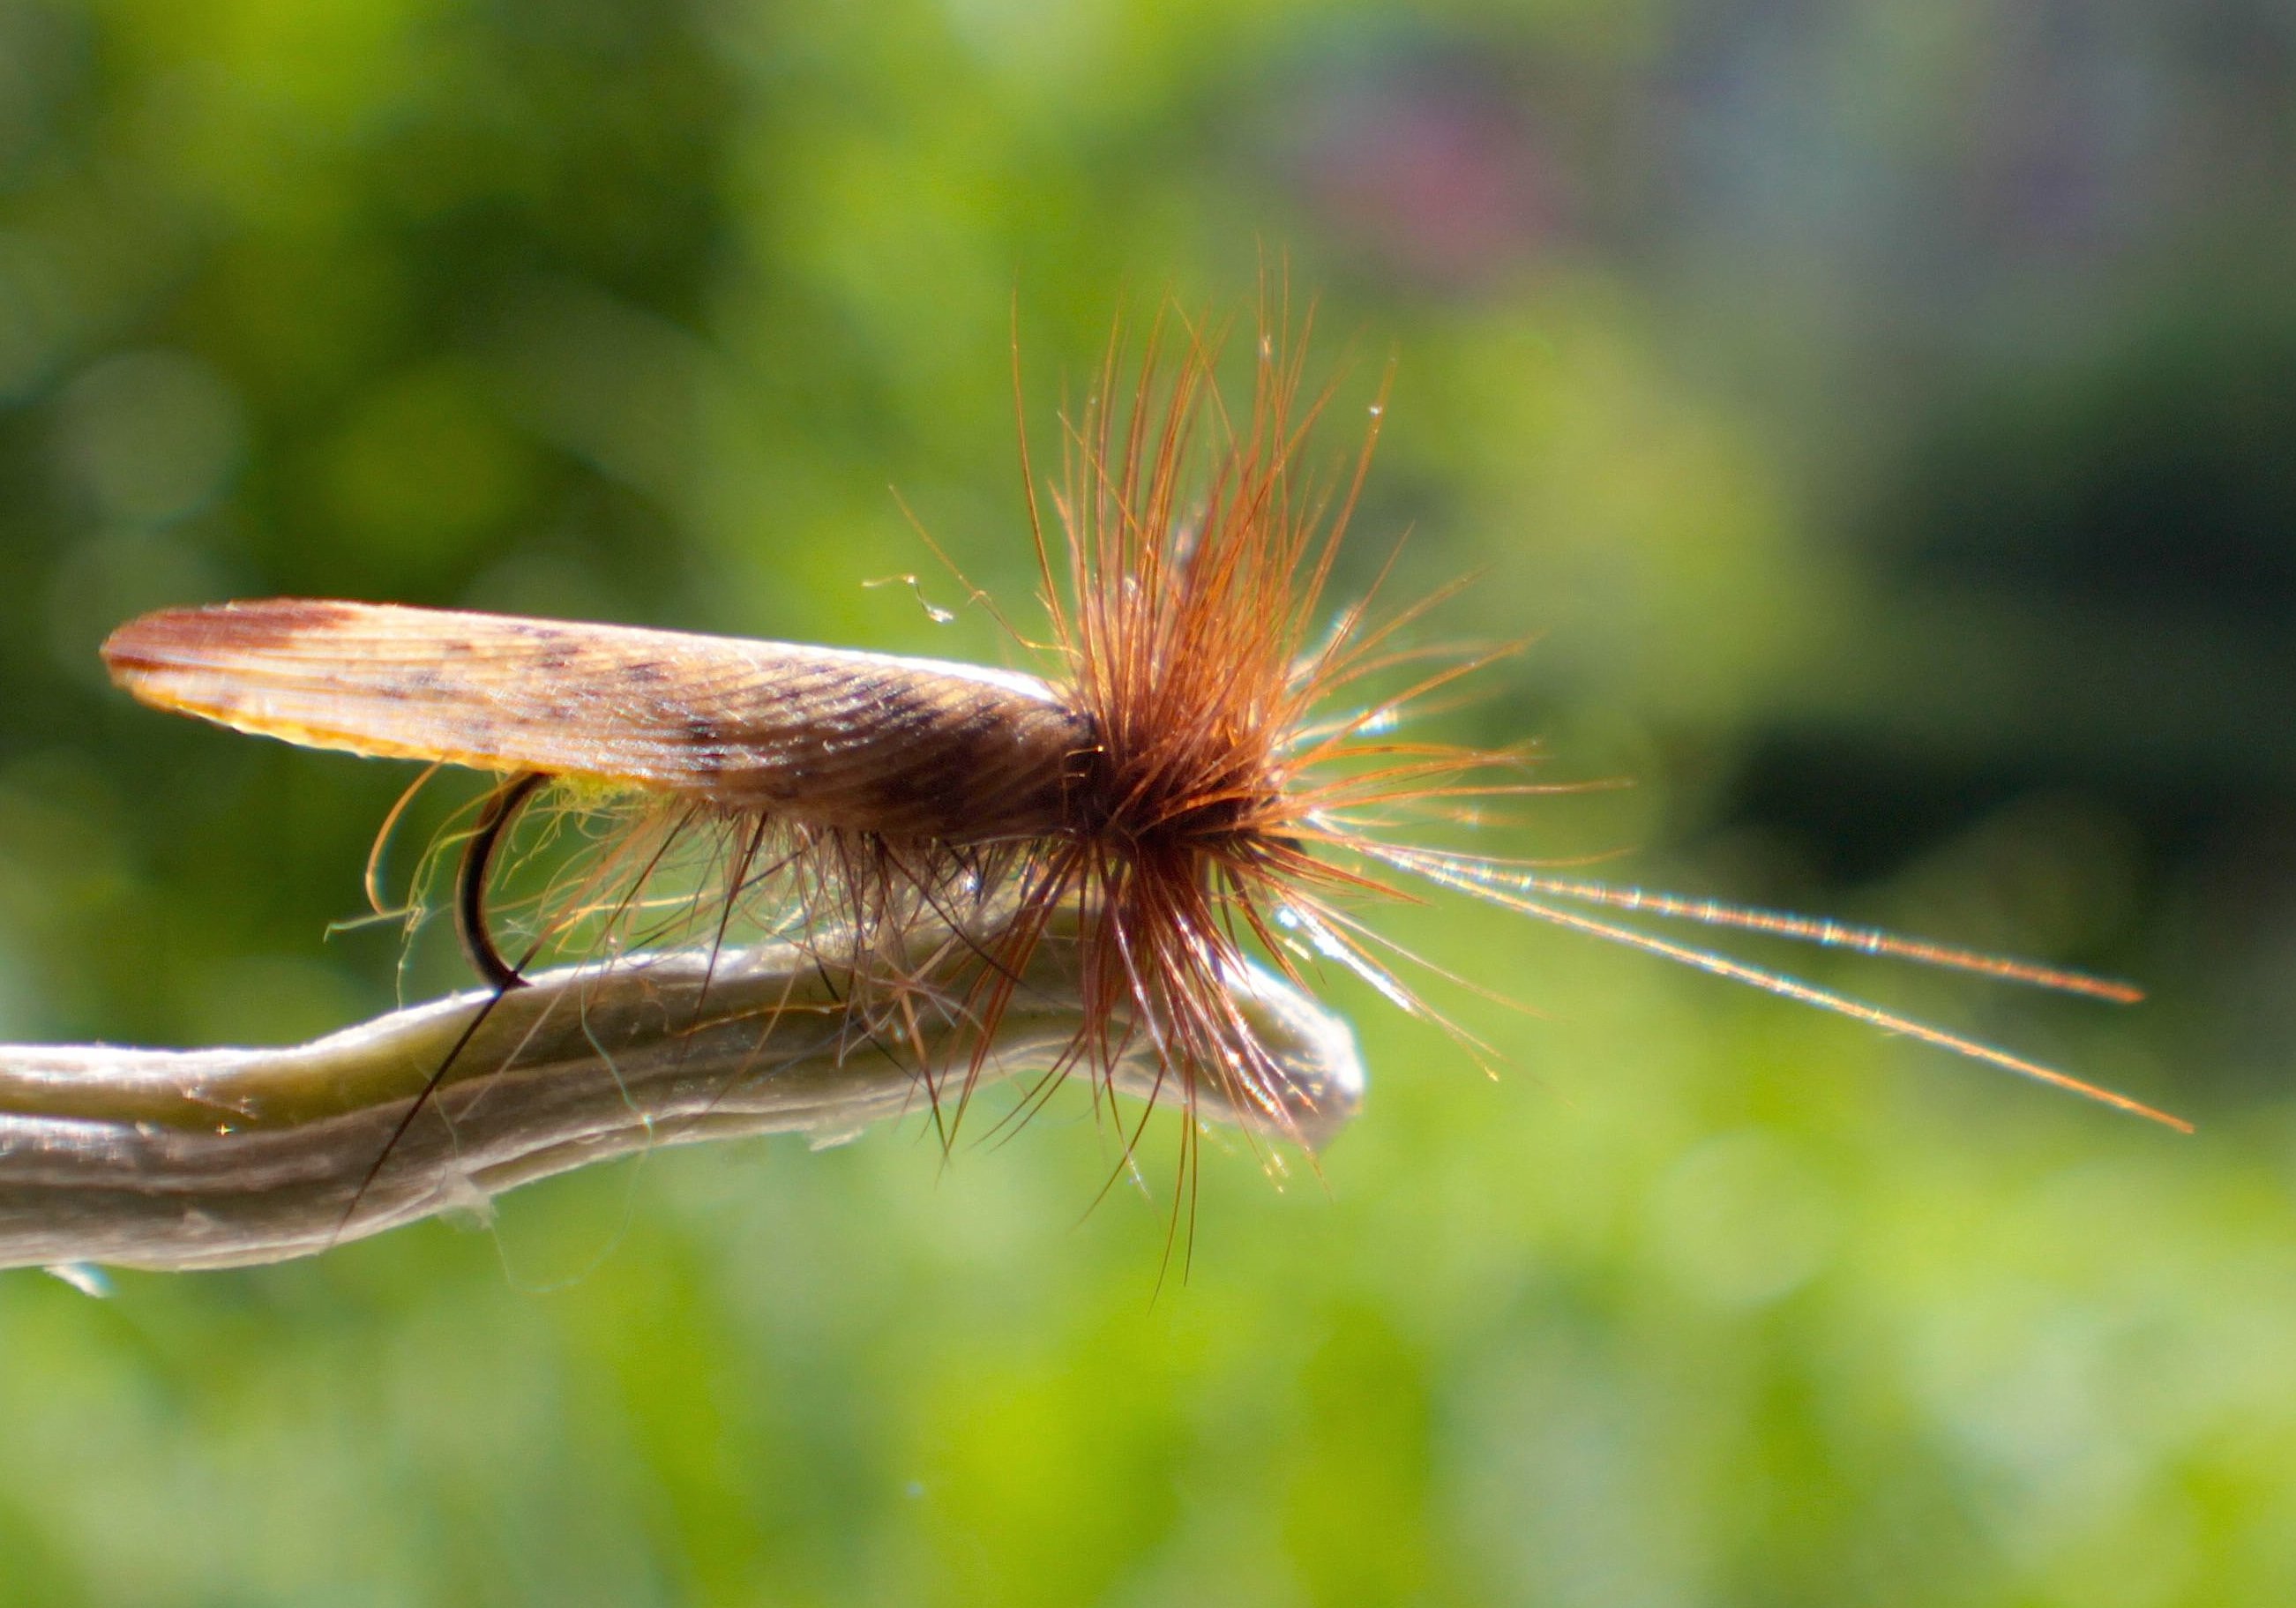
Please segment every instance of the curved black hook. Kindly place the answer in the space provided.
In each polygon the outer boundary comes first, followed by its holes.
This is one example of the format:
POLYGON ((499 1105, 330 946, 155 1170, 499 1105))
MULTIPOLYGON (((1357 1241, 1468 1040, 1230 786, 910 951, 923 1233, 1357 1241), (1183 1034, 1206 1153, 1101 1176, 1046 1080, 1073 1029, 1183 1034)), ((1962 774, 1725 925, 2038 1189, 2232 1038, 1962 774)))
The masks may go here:
POLYGON ((491 937, 486 916, 486 895, 495 854, 521 808, 549 777, 544 773, 524 771, 501 784, 487 801, 475 831, 464 845, 457 875, 455 911, 457 931, 467 956, 484 980, 500 994, 528 985, 519 971, 503 957, 491 937))

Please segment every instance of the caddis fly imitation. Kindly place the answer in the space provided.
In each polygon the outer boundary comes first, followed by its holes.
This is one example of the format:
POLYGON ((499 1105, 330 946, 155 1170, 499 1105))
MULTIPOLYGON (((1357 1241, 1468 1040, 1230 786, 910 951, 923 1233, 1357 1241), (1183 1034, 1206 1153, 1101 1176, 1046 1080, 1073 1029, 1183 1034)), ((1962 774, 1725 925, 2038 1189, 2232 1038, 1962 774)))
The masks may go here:
MULTIPOLYGON (((1797 939, 2118 1001, 2138 997, 2127 984, 1823 920, 1644 891, 1391 839, 1385 822, 1546 790, 1521 780, 1524 751, 1463 750, 1397 739, 1394 718, 1475 671, 1489 654, 1434 664, 1400 638, 1436 599, 1380 613, 1369 597, 1325 611, 1334 563, 1378 430, 1336 480, 1301 468, 1299 444, 1324 401, 1303 394, 1299 347, 1261 338, 1249 412, 1230 414, 1212 390, 1215 340, 1175 320, 1150 331, 1136 381, 1124 381, 1114 357, 1065 434, 1064 469, 1046 518, 1024 449, 1022 468, 1054 669, 1052 677, 883 654, 636 628, 345 602, 275 600, 159 611, 120 627, 102 650, 114 680, 144 702, 296 743, 491 771, 502 778, 462 842, 455 907, 466 948, 499 997, 545 951, 604 958, 660 944, 837 933, 840 962, 882 983, 856 993, 849 1008, 871 1040, 901 1042, 904 1012, 945 1010, 985 1042, 1054 916, 1074 913, 1083 1022, 1059 1067, 1098 1075, 1143 1049, 1185 1112, 1204 1088, 1281 1128, 1278 1075, 1234 1005, 1229 982, 1250 949, 1294 979, 1318 960, 1349 967, 1407 1011, 1431 1015, 1395 972, 1406 956, 1364 918, 1363 906, 1429 884, 1849 1016, 2181 1129, 2182 1120, 2019 1055, 1622 921, 1637 914, 1797 939), (526 955, 506 960, 490 930, 496 852, 518 817, 548 800, 589 842, 528 910, 526 955), (953 934, 922 971, 906 941, 928 927, 953 934), (1366 686, 1401 679, 1402 692, 1363 703, 1366 686)), ((960 1115, 982 1067, 916 1067, 935 1112, 960 1115)))

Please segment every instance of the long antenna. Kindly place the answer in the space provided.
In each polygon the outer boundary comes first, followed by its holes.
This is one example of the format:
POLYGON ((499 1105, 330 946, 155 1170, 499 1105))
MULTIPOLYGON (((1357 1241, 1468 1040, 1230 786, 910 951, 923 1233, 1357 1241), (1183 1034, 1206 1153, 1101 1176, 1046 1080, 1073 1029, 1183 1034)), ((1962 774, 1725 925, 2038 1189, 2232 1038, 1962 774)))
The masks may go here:
POLYGON ((1363 840, 1357 847, 1370 857, 1496 906, 1533 916, 1565 929, 1630 948, 1923 1042, 2186 1133, 2193 1132, 2192 1123, 2128 1096, 1987 1044, 1772 970, 1579 913, 1512 890, 1502 879, 1516 873, 1479 876, 1452 857, 1427 855, 1363 840))

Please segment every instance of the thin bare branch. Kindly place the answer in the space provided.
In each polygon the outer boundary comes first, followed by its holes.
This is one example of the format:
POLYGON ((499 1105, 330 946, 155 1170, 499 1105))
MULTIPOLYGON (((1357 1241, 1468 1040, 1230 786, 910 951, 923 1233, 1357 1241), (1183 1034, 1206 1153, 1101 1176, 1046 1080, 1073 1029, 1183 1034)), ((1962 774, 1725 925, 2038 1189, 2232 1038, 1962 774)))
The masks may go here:
MULTIPOLYGON (((401 1010, 304 1046, 275 1049, 141 1050, 97 1046, 0 1047, 0 1267, 103 1264, 183 1270, 279 1261, 449 1210, 483 1210, 492 1197, 524 1183, 653 1147, 780 1132, 841 1135, 930 1105, 929 1079, 955 1062, 1019 1079, 1073 1060, 1081 1020, 1072 916, 1038 944, 977 1063, 974 1037, 942 1001, 909 1021, 928 1070, 894 1062, 848 1013, 857 980, 820 959, 840 952, 837 939, 703 956, 627 956, 610 966, 545 972, 500 999, 345 1220, 360 1177, 489 995, 474 992, 401 1010)), ((1218 1079, 1204 1080, 1194 1114, 1320 1145, 1358 1109, 1364 1080, 1349 1028, 1300 992, 1257 969, 1230 980, 1237 1008, 1280 1077, 1281 1115, 1225 1109, 1218 1079)), ((1145 1096, 1160 1073, 1144 1047, 1112 1069, 1117 1086, 1145 1096)), ((949 935, 918 933, 922 951, 949 935)))

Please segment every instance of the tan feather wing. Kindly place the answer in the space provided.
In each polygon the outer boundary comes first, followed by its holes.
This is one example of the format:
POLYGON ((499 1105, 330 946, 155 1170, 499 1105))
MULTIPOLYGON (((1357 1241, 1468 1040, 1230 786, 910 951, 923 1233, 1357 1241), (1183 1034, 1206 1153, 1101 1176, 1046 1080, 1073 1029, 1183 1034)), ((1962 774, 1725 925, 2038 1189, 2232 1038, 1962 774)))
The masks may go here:
POLYGON ((1056 830, 1070 758, 1093 747, 1089 723, 1043 683, 1013 673, 849 651, 622 627, 341 602, 283 599, 159 611, 120 627, 102 650, 114 681, 146 703, 308 746, 473 767, 603 778, 759 808, 811 824, 966 841, 1056 830))

